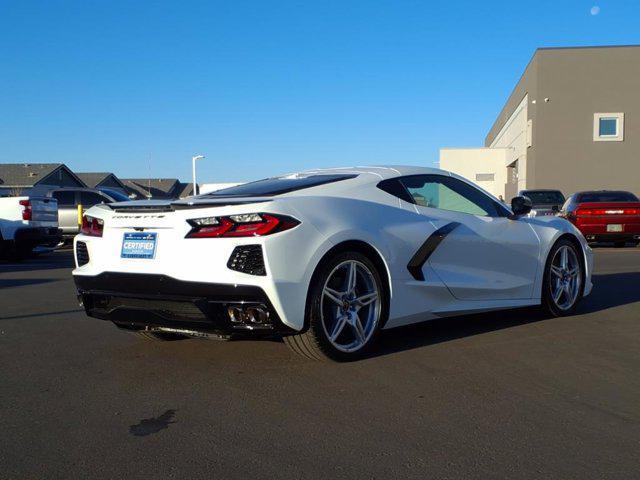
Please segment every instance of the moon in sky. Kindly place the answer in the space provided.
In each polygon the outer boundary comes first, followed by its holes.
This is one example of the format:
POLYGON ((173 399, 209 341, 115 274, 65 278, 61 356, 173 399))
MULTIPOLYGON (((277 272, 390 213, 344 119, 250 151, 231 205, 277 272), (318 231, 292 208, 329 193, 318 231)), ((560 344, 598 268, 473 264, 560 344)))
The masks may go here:
POLYGON ((600 7, 596 5, 590 9, 590 12, 593 17, 594 16, 599 14, 600 12, 600 7))

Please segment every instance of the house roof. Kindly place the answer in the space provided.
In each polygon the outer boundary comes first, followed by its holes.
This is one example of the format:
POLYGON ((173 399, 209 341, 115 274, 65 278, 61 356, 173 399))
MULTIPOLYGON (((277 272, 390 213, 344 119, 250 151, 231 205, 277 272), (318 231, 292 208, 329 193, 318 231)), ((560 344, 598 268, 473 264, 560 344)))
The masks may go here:
POLYGON ((127 189, 140 196, 147 197, 172 198, 178 195, 179 183, 178 179, 172 178, 163 178, 155 179, 121 179, 127 189))
POLYGON ((61 168, 77 180, 80 184, 84 186, 84 182, 73 173, 66 165, 59 163, 15 163, 13 164, 10 163, 6 164, 0 164, 0 178, 3 185, 18 187, 31 187, 37 184, 45 178, 61 168))
POLYGON ((126 191, 130 194, 135 194, 136 197, 141 198, 149 197, 151 195, 143 187, 127 179, 122 179, 125 186, 126 191))
POLYGON ((181 182, 178 187, 176 191, 176 196, 180 198, 182 198, 193 195, 193 184, 191 183, 185 183, 181 182))
POLYGON ((95 188, 104 181, 110 177, 112 177, 122 188, 126 188, 125 187, 124 183, 114 174, 110 172, 80 172, 75 174, 88 186, 92 188, 95 188))

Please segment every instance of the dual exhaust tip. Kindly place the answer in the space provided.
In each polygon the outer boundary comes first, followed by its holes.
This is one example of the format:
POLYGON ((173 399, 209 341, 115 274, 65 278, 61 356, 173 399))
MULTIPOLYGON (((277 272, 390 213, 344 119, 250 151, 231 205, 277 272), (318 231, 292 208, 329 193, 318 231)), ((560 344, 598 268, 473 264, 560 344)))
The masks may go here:
POLYGON ((234 325, 239 326, 245 326, 249 327, 254 326, 269 326, 270 324, 268 308, 262 304, 261 304, 247 306, 241 305, 235 305, 229 306, 227 310, 229 318, 234 325))

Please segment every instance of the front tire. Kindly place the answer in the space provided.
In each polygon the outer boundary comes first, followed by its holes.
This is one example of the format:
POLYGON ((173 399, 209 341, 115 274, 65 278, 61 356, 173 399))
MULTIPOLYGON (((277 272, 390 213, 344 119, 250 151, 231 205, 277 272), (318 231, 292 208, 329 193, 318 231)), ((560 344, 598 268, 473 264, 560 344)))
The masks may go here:
POLYGON ((380 274, 372 261, 366 256, 358 252, 352 251, 337 254, 321 265, 313 277, 309 293, 306 323, 307 329, 302 333, 284 337, 284 341, 292 351, 308 358, 316 360, 352 361, 360 358, 370 351, 376 341, 381 326, 386 319, 388 308, 388 295, 380 274))
POLYGON ((581 251, 575 244, 566 238, 562 238, 551 248, 545 267, 542 289, 542 306, 545 311, 555 317, 568 315, 572 313, 583 296, 585 279, 584 263, 581 251))

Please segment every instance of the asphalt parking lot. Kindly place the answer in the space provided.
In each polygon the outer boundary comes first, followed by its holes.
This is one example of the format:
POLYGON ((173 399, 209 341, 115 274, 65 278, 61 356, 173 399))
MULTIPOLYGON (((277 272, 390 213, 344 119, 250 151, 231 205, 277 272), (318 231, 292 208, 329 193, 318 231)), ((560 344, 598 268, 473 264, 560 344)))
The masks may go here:
POLYGON ((453 478, 542 478, 583 479, 637 478, 640 464, 640 248, 596 249, 595 289, 574 316, 549 320, 531 309, 449 319, 391 331, 384 335, 379 355, 351 364, 315 363, 292 356, 282 343, 271 341, 233 342, 190 340, 164 343, 148 342, 102 321, 87 318, 77 305, 70 273, 71 252, 58 252, 19 264, 0 264, 0 478, 453 478))

